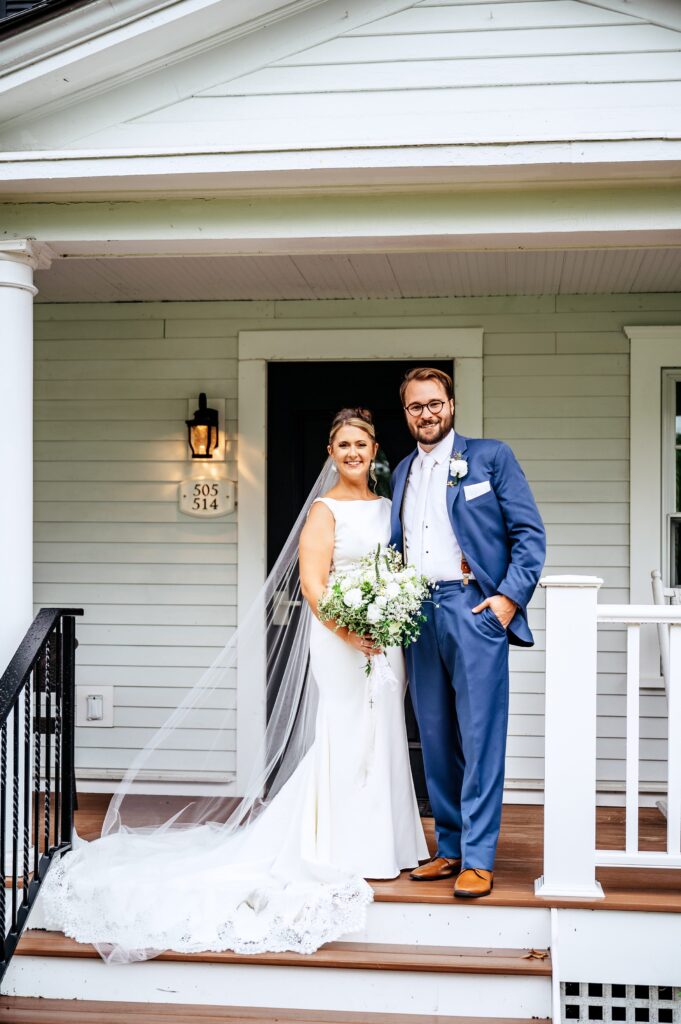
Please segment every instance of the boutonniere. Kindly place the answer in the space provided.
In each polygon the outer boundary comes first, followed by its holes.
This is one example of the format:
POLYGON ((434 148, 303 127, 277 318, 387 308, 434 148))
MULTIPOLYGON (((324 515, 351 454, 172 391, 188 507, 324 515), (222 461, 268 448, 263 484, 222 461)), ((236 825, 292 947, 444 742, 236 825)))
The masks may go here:
POLYGON ((454 486, 458 484, 459 480, 466 476, 468 471, 468 463, 463 457, 463 453, 455 450, 451 459, 450 457, 450 475, 451 479, 448 482, 448 486, 454 486))

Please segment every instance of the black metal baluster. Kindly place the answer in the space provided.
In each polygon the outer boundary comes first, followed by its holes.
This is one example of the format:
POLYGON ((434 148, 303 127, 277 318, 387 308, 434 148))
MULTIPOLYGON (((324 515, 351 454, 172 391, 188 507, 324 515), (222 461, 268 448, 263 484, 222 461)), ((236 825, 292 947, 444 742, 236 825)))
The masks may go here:
POLYGON ((7 835, 6 828, 7 759, 7 727, 5 722, 2 726, 0 737, 0 934, 3 963, 6 957, 5 949, 6 919, 6 842, 7 835))
POLYGON ((75 776, 74 724, 75 710, 74 706, 75 688, 75 618, 69 615, 62 619, 63 641, 63 669, 62 692, 63 696, 62 763, 62 801, 61 842, 68 844, 72 842, 75 776))
POLYGON ((24 689, 24 735, 23 739, 24 751, 23 778, 23 885, 22 902, 25 906, 28 902, 29 888, 30 838, 30 823, 31 805, 30 801, 31 747, 31 723, 32 697, 31 674, 29 674, 24 689))
POLYGON ((33 731, 34 747, 33 792, 34 816, 34 877, 39 878, 41 824, 40 819, 41 806, 40 795, 41 773, 41 727, 42 705, 42 690, 43 668, 41 655, 38 659, 33 673, 34 679, 34 695, 35 705, 33 731))
POLYGON ((54 846, 58 847, 61 841, 60 832, 60 806, 61 784, 62 713, 63 691, 63 649, 62 624, 60 620, 55 629, 55 643, 56 647, 55 656, 56 667, 55 692, 54 750, 54 828, 54 846))
POLYGON ((47 638, 45 646, 45 767, 44 814, 44 854, 49 856, 50 848, 50 810, 51 788, 51 722, 52 716, 51 709, 52 679, 53 664, 52 655, 52 633, 47 638))
POLYGON ((12 707, 12 728, 13 792, 12 815, 12 903, 11 930, 15 932, 17 928, 18 892, 19 800, 19 699, 17 695, 14 700, 12 707))

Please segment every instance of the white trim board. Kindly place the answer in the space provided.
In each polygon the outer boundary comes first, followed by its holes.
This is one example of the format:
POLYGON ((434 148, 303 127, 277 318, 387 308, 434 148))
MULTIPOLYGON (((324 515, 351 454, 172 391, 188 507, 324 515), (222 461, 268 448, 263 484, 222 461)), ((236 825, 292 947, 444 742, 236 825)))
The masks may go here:
MULTIPOLYGON (((662 370, 681 366, 681 325, 659 326, 637 326, 622 328, 631 342, 630 373, 630 601, 634 604, 650 604, 652 600, 650 575, 653 569, 661 568, 663 544, 662 479, 662 370)), ((659 654, 656 638, 652 630, 643 630, 641 636, 641 681, 644 686, 658 688, 663 686, 659 668, 659 654)))
MULTIPOLYGON (((453 363, 457 428, 467 435, 482 436, 483 414, 483 327, 428 329, 409 328, 375 329, 240 331, 238 341, 238 397, 239 417, 238 440, 238 621, 242 622, 246 612, 258 595, 266 577, 267 382, 267 363, 271 361, 336 360, 340 357, 355 360, 423 360, 424 364, 434 360, 451 359, 453 363)), ((252 772, 265 721, 265 694, 262 652, 239 651, 237 676, 237 790, 241 787, 252 772)), ((320 468, 325 454, 320 452, 320 468)))
POLYGON ((150 191, 166 197, 180 191, 191 194, 215 193, 236 188, 253 190, 308 186, 334 188, 354 186, 377 188, 491 184, 535 187, 538 182, 565 183, 587 179, 591 185, 638 181, 668 183, 673 180, 681 153, 680 140, 620 139, 565 143, 439 144, 404 147, 369 145, 353 148, 338 146, 314 150, 226 152, 218 146, 197 153, 196 148, 177 145, 172 150, 147 147, 135 154, 114 149, 45 150, 0 153, 0 193, 25 200, 27 194, 38 200, 48 193, 82 201, 84 193, 98 194, 102 198, 126 193, 141 198, 150 191))
POLYGON ((349 190, 336 193, 262 194, 248 198, 234 194, 197 198, 177 197, 160 202, 153 198, 131 202, 128 198, 72 202, 17 202, 3 206, 3 225, 8 238, 41 240, 59 257, 159 255, 369 252, 504 250, 592 247, 676 245, 681 234, 681 199, 678 188, 658 185, 654 188, 572 188, 564 186, 522 191, 508 187, 482 190, 415 191, 407 196, 395 190, 375 194, 349 190))

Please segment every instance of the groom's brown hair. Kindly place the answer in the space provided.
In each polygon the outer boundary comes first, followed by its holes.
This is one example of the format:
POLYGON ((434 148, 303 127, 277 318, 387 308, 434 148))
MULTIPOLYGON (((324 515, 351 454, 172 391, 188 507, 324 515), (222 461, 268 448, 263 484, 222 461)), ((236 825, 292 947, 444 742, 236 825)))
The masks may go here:
POLYGON ((400 387, 400 397, 403 407, 407 387, 410 382, 416 380, 422 381, 431 379, 439 382, 444 389, 448 399, 453 399, 454 395, 452 378, 445 372, 435 368, 429 367, 415 367, 406 372, 400 387))

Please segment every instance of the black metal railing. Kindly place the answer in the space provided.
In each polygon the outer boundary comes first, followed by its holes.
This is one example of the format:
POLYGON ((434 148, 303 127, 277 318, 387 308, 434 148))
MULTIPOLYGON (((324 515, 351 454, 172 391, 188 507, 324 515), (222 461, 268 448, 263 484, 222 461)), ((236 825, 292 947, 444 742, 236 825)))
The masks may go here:
POLYGON ((46 608, 40 610, 0 680, 0 982, 12 957, 51 861, 55 854, 69 847, 72 839, 75 787, 74 759, 75 679, 75 616, 84 614, 81 609, 46 608))

